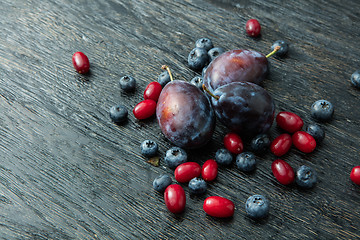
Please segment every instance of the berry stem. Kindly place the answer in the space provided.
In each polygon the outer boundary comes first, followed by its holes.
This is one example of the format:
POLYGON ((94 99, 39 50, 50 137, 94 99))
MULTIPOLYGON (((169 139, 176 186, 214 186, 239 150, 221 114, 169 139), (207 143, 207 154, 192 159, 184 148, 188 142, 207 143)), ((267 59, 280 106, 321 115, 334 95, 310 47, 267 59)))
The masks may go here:
POLYGON ((205 85, 204 83, 202 86, 203 90, 207 92, 209 95, 217 100, 219 100, 220 97, 215 95, 212 93, 210 91, 205 85))
POLYGON ((281 47, 280 46, 276 46, 272 52, 270 52, 267 56, 266 54, 266 58, 268 58, 274 55, 281 47))
POLYGON ((167 65, 162 65, 161 69, 166 70, 167 70, 168 74, 169 72, 170 80, 173 81, 173 77, 170 69, 167 65))

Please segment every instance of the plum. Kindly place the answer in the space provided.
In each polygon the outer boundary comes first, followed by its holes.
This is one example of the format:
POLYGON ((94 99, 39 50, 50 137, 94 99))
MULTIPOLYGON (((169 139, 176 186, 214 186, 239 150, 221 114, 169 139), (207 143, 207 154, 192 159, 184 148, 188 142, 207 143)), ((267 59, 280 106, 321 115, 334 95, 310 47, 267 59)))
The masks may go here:
POLYGON ((167 84, 163 89, 159 97, 156 110, 157 119, 162 132, 169 141, 175 145, 182 148, 198 148, 206 144, 211 138, 214 131, 216 118, 210 102, 206 95, 201 90, 191 83, 179 80, 174 80, 167 84))
POLYGON ((220 122, 221 122, 231 130, 237 133, 241 136, 248 137, 252 137, 258 134, 265 133, 271 128, 274 119, 275 109, 274 101, 271 96, 265 89, 258 85, 250 82, 233 82, 217 88, 212 94, 211 101, 216 115, 220 122))
POLYGON ((268 57, 258 52, 250 50, 240 49, 236 49, 234 50, 228 51, 220 55, 210 63, 206 70, 204 78, 204 83, 207 88, 212 92, 221 86, 234 82, 251 82, 256 84, 260 84, 265 78, 268 72, 268 57))

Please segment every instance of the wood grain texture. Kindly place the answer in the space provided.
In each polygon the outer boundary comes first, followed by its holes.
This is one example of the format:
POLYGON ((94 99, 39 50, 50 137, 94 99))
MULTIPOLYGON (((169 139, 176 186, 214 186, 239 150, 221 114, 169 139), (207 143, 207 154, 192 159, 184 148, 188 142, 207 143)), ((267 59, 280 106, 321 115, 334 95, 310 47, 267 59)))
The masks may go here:
MULTIPOLYGON (((350 85, 350 76, 360 65, 358 41, 360 34, 359 2, 348 0, 310 1, 240 0, 235 2, 230 0, 123 1, 79 0, 42 1, 4 0, 0 5, 0 140, 0 238, 5 239, 254 239, 359 239, 360 188, 350 183, 349 174, 353 166, 359 165, 360 129, 359 91, 350 85), (325 141, 312 154, 303 154, 294 149, 284 157, 295 169, 304 163, 317 170, 319 181, 314 189, 305 191, 293 186, 285 187, 276 182, 271 172, 271 163, 275 158, 270 154, 259 156, 257 170, 252 174, 241 173, 235 167, 221 168, 217 180, 210 184, 205 196, 191 197, 184 185, 187 196, 187 210, 179 216, 171 215, 165 208, 163 196, 152 189, 152 180, 162 173, 173 173, 162 162, 165 151, 172 146, 162 135, 154 117, 145 121, 137 121, 130 112, 142 98, 142 93, 148 83, 157 79, 162 65, 168 63, 177 79, 190 80, 197 74, 187 67, 187 56, 199 37, 210 37, 215 45, 226 49, 245 48, 267 53, 275 40, 284 39, 290 43, 290 51, 287 58, 271 58, 271 73, 263 85, 274 98, 278 112, 284 110, 296 112, 308 123, 313 121, 310 116, 310 106, 314 101, 324 98, 332 102, 336 108, 334 118, 330 123, 322 124, 326 131, 325 141), (225 196, 235 202, 236 210, 233 219, 221 220, 208 217, 202 209, 203 200, 210 195, 225 196), (264 194, 271 200, 271 210, 268 219, 256 222, 246 217, 244 206, 247 197, 255 193, 264 194), (160 145, 160 167, 151 166, 140 153, 139 146, 144 139, 155 139, 160 145), (112 124, 108 116, 108 109, 117 102, 128 106, 129 121, 123 127, 112 124), (91 74, 84 76, 75 73, 70 58, 77 51, 82 51, 90 58, 91 74), (258 18, 262 26, 262 37, 258 40, 247 37, 244 30, 245 22, 251 18, 258 18), (127 73, 137 79, 137 90, 131 94, 121 92, 117 81, 127 73)), ((206 147, 188 152, 190 160, 202 163, 213 156, 221 146, 226 129, 218 123, 214 137, 206 147)), ((274 125, 270 133, 274 139, 281 131, 274 125)))

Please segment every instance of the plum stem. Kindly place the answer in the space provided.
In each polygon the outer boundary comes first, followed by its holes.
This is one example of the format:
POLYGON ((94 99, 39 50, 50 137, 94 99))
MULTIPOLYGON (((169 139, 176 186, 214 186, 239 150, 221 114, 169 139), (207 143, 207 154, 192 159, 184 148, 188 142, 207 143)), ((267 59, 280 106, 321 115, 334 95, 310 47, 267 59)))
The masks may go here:
POLYGON ((210 91, 205 85, 206 84, 202 84, 202 86, 203 90, 209 94, 209 95, 217 100, 219 100, 220 97, 215 95, 212 93, 210 91))
POLYGON ((161 69, 166 70, 168 73, 170 77, 170 80, 173 81, 173 77, 170 69, 167 65, 162 65, 161 69))
POLYGON ((268 58, 274 55, 281 47, 280 46, 276 46, 272 52, 270 52, 267 56, 266 54, 266 58, 268 58))

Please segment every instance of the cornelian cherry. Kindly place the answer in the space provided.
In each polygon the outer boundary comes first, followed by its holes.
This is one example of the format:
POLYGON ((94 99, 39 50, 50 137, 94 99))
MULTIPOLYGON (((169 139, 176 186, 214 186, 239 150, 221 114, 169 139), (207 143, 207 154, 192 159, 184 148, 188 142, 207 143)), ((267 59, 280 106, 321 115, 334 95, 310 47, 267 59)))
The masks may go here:
POLYGON ((233 216, 234 212, 234 203, 230 200, 226 198, 218 196, 211 196, 207 198, 206 198, 204 202, 203 207, 204 211, 209 215, 213 217, 222 218, 227 218, 233 216))
POLYGON ((278 159, 274 161, 271 166, 274 177, 282 184, 285 185, 287 185, 293 182, 295 178, 294 170, 293 169, 288 163, 283 160, 279 159, 278 159))
POLYGON ((313 152, 316 146, 316 141, 311 135, 306 132, 302 131, 296 131, 292 136, 292 141, 296 148, 305 153, 308 153, 313 152))
POLYGON ((258 20, 254 19, 251 19, 247 21, 246 26, 246 31, 249 36, 254 37, 258 37, 260 35, 261 29, 260 22, 259 24, 258 20))
POLYGON ((238 134, 234 133, 230 133, 226 134, 223 140, 225 148, 230 151, 230 152, 234 154, 238 154, 242 152, 243 150, 243 144, 242 140, 238 134))
POLYGON ((301 130, 304 124, 303 120, 296 114, 291 112, 287 112, 283 111, 284 112, 279 112, 276 117, 276 121, 278 126, 284 130, 290 133, 293 133, 297 131, 301 130))
POLYGON ((142 119, 146 119, 150 117, 155 114, 156 110, 156 103, 154 100, 150 99, 147 99, 142 101, 135 106, 133 110, 133 113, 136 118, 140 120, 142 119))
POLYGON ((186 204, 186 198, 184 189, 181 186, 177 184, 171 184, 165 189, 164 196, 165 204, 169 211, 176 214, 176 213, 180 213, 184 211, 186 204))
POLYGON ((285 154, 290 150, 292 143, 292 138, 289 134, 285 133, 284 133, 275 138, 271 144, 270 149, 271 151, 274 155, 279 157, 284 155, 285 154))
POLYGON ((152 82, 150 83, 149 83, 145 90, 143 95, 144 97, 144 99, 153 99, 156 103, 162 90, 162 86, 157 82, 152 82))
POLYGON ((216 161, 212 159, 206 160, 202 167, 201 174, 202 178, 206 181, 213 181, 217 177, 218 171, 218 165, 216 161))
POLYGON ((83 74, 87 73, 88 72, 90 68, 90 64, 88 58, 84 53, 80 52, 77 52, 73 54, 72 58, 72 62, 75 69, 78 73, 83 74))
POLYGON ((350 174, 350 177, 352 181, 353 182, 358 185, 360 185, 360 166, 355 166, 352 170, 350 174))
POLYGON ((175 175, 175 179, 180 183, 184 183, 188 182, 192 179, 196 177, 199 177, 201 173, 201 167, 198 163, 194 162, 185 162, 176 167, 174 174, 175 175))

